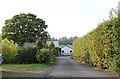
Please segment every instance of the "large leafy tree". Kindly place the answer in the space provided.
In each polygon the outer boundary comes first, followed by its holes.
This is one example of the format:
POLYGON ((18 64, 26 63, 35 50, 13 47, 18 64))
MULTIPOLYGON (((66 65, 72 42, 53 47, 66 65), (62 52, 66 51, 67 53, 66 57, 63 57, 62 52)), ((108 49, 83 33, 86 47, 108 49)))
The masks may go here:
POLYGON ((38 16, 35 15, 30 13, 26 14, 22 13, 21 14, 13 16, 12 18, 5 21, 5 24, 2 29, 2 36, 3 40, 5 38, 12 40, 13 40, 21 46, 22 45, 26 42, 36 42, 37 39, 41 37, 42 39, 46 39, 49 38, 49 35, 47 31, 46 32, 47 25, 44 23, 46 22, 41 19, 36 17, 38 16))

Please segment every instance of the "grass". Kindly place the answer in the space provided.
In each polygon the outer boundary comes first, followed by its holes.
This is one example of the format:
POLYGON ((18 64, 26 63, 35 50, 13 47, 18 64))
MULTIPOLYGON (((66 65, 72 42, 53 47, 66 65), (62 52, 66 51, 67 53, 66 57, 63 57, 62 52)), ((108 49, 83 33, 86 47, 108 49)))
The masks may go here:
POLYGON ((5 64, 3 65, 2 66, 2 77, 29 77, 40 76, 41 71, 42 71, 47 68, 53 65, 47 64, 5 64))
POLYGON ((38 71, 43 70, 47 68, 56 64, 56 58, 55 60, 51 60, 53 61, 45 64, 3 64, 2 67, 2 71, 36 71, 37 70, 38 71))
POLYGON ((2 76, 5 77, 40 77, 40 76, 45 74, 41 72, 45 70, 43 69, 46 69, 50 67, 55 65, 56 64, 56 60, 53 60, 53 61, 46 64, 3 64, 2 67, 2 76))
POLYGON ((2 70, 5 71, 19 71, 17 70, 22 71, 28 71, 41 70, 45 69, 53 65, 51 64, 3 64, 2 66, 2 70))
POLYGON ((2 67, 2 71, 38 71, 43 70, 56 64, 56 60, 55 59, 52 63, 40 64, 3 64, 2 67))

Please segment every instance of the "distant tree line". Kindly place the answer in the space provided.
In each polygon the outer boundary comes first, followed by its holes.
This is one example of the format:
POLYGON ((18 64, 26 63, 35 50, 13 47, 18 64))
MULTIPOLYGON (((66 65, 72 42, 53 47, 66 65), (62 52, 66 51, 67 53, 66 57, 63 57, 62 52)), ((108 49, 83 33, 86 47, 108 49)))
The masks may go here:
POLYGON ((74 37, 69 37, 71 38, 63 37, 58 39, 54 38, 51 38, 52 41, 58 41, 60 45, 72 45, 73 41, 79 37, 76 36, 74 37))

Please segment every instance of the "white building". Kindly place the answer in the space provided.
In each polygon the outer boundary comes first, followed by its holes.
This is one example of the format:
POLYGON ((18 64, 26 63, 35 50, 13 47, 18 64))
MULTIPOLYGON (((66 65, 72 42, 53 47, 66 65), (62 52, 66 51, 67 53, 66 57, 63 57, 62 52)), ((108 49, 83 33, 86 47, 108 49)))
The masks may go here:
POLYGON ((57 41, 48 41, 46 42, 49 46, 51 42, 53 42, 55 46, 55 48, 56 48, 58 52, 57 51, 58 55, 58 56, 63 55, 71 55, 73 52, 73 46, 71 45, 66 45, 68 46, 63 45, 59 45, 59 42, 57 41))
POLYGON ((72 46, 70 45, 66 45, 68 46, 62 46, 61 49, 61 55, 71 55, 73 52, 72 46))

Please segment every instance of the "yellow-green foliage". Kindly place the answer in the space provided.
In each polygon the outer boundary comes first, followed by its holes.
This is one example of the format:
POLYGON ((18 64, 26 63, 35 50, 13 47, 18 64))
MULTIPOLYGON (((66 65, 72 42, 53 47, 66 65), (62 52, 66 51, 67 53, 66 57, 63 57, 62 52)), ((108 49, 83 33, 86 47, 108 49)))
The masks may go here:
POLYGON ((14 43, 14 41, 6 39, 2 40, 2 54, 3 62, 6 63, 13 63, 16 55, 18 54, 18 50, 14 43))
POLYGON ((74 59, 79 61, 91 64, 93 66, 95 66, 102 69, 106 69, 113 72, 113 73, 117 73, 120 74, 120 39, 119 35, 120 27, 118 24, 118 20, 117 18, 114 18, 110 19, 106 21, 105 21, 99 25, 98 26, 96 29, 90 32, 83 37, 82 37, 78 39, 73 42, 73 51, 74 49, 73 57, 74 59))

